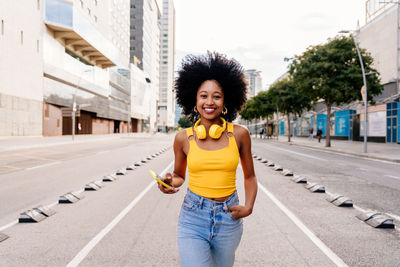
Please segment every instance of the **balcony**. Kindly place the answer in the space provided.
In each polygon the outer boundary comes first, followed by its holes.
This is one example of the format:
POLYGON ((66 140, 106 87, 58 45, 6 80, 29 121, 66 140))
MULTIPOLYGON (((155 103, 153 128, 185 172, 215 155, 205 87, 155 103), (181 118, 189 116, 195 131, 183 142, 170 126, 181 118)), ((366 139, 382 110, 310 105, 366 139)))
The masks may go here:
POLYGON ((72 1, 58 0, 46 0, 45 15, 45 25, 54 32, 54 37, 69 50, 84 59, 89 63, 100 68, 107 68, 118 65, 118 51, 116 47, 98 31, 99 30, 79 12, 73 5, 72 1))

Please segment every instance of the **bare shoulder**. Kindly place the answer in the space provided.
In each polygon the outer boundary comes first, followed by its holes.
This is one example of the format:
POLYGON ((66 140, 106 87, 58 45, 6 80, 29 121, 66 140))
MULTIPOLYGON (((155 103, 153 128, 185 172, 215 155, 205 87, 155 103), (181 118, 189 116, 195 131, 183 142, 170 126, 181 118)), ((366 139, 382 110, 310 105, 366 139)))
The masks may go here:
POLYGON ((243 126, 238 124, 234 124, 234 132, 235 136, 236 136, 240 139, 244 138, 248 138, 250 136, 249 133, 248 129, 247 128, 243 126))
POLYGON ((177 133, 176 132, 175 139, 175 144, 182 145, 186 142, 187 138, 186 129, 184 129, 182 130, 177 133))

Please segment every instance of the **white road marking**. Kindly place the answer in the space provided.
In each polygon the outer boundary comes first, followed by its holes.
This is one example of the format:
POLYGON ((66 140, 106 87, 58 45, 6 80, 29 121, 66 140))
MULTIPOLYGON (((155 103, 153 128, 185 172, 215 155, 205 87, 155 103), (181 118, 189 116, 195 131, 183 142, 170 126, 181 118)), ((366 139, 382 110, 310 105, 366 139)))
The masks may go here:
POLYGON ((340 258, 328 247, 309 229, 285 206, 270 192, 261 184, 258 181, 258 185, 263 192, 285 213, 300 230, 302 230, 305 235, 324 253, 332 262, 338 266, 347 266, 344 261, 340 258))
POLYGON ((309 149, 314 151, 335 154, 342 156, 350 157, 359 159, 363 159, 367 160, 380 162, 383 163, 395 165, 399 165, 399 163, 397 162, 393 162, 385 160, 371 158, 360 156, 353 155, 339 152, 333 151, 331 151, 315 148, 310 147, 306 146, 298 145, 296 146, 301 147, 305 149, 309 149))
POLYGON ((9 228, 10 227, 11 227, 18 223, 18 220, 14 220, 16 221, 12 221, 12 222, 1 227, 0 226, 0 231, 3 231, 9 228))
POLYGON ((363 168, 356 168, 359 170, 364 171, 369 171, 367 169, 363 168))
POLYGON ((104 150, 106 151, 101 151, 96 153, 96 155, 102 154, 110 152, 110 150, 104 150))
POLYGON ((41 165, 28 168, 26 168, 26 170, 30 170, 39 168, 46 167, 62 163, 59 161, 55 161, 57 162, 53 162, 41 165))
POLYGON ((297 152, 295 152, 290 150, 279 148, 274 146, 270 146, 274 148, 273 149, 281 150, 292 154, 296 154, 301 156, 310 158, 323 161, 328 161, 325 159, 323 159, 319 157, 310 156, 310 155, 297 152))
POLYGON ((399 180, 400 180, 400 177, 391 175, 385 175, 383 176, 393 178, 399 180))
POLYGON ((399 221, 400 223, 400 216, 389 213, 386 213, 387 215, 399 221))
MULTIPOLYGON (((78 266, 90 252, 104 237, 108 233, 127 215, 130 211, 143 197, 152 187, 157 181, 153 180, 130 204, 123 210, 103 229, 74 257, 68 264, 67 267, 78 266)), ((160 174, 162 177, 168 169, 172 166, 174 162, 172 161, 160 174)))
MULTIPOLYGON (((282 203, 269 191, 258 181, 258 185, 261 189, 274 203, 276 205, 286 214, 299 229, 303 231, 303 232, 321 251, 333 262, 338 266, 349 266, 339 257, 328 247, 309 229, 282 203)), ((237 166, 241 169, 243 168, 240 165, 237 166)))

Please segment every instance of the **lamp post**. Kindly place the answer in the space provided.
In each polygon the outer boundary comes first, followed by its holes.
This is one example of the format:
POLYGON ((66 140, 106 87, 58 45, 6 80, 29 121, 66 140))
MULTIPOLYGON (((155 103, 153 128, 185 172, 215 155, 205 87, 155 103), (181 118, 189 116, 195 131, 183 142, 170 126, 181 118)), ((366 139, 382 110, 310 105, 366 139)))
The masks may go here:
MULTIPOLYGON (((74 141, 75 137, 75 127, 76 121, 75 117, 77 109, 76 98, 76 96, 77 90, 81 81, 82 77, 83 76, 80 76, 76 85, 73 97, 72 110, 72 141, 74 141)), ((89 69, 82 71, 82 73, 81 74, 92 71, 95 69, 91 68, 93 69, 89 69)))
MULTIPOLYGON (((368 125, 368 102, 367 87, 366 76, 364 68, 363 60, 362 59, 358 45, 356 41, 352 32, 348 30, 343 30, 338 33, 349 33, 351 36, 355 45, 360 62, 362 72, 364 88, 365 100, 364 99, 365 109, 365 117, 364 121, 365 127, 364 125, 365 130, 364 137, 364 153, 367 153, 367 145, 368 125)), ((367 73, 370 74, 374 74, 372 73, 367 73)))

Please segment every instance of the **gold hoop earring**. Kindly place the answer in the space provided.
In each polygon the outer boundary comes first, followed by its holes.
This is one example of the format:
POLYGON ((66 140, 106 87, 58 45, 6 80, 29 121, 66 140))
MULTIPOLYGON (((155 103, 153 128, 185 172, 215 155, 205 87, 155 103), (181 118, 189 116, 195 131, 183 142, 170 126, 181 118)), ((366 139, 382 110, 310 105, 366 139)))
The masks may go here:
POLYGON ((195 113, 199 113, 197 109, 197 106, 195 106, 193 110, 195 113))
POLYGON ((222 114, 225 115, 226 115, 228 111, 226 107, 224 105, 223 111, 222 109, 222 114))

